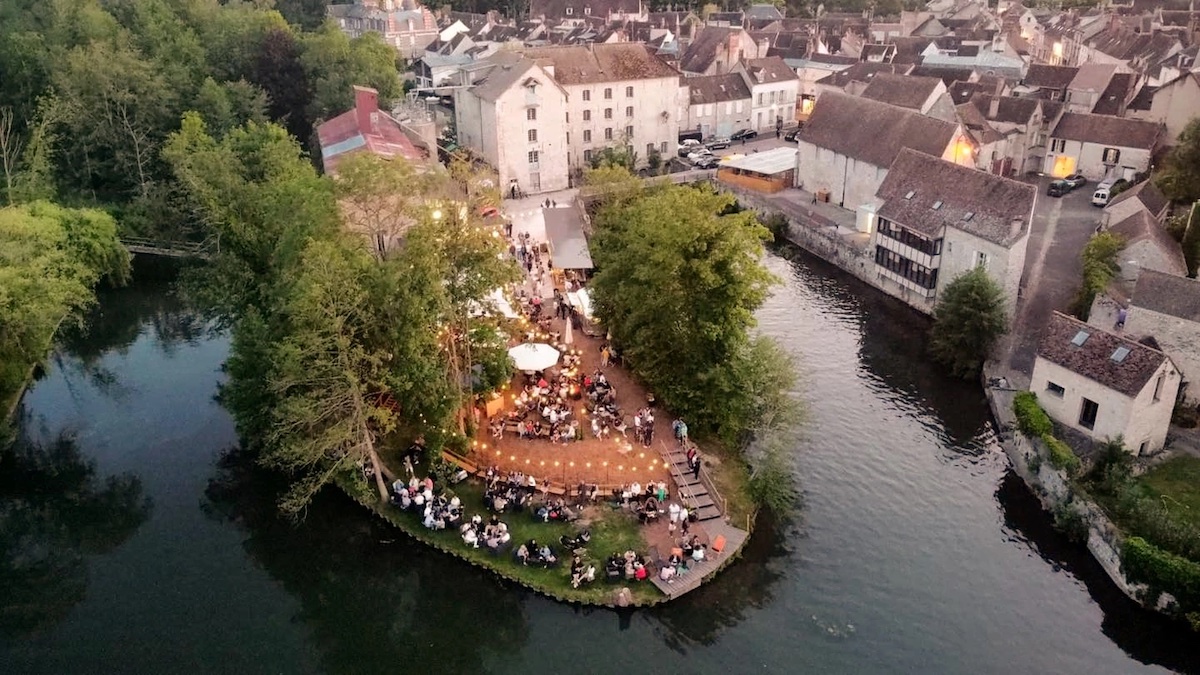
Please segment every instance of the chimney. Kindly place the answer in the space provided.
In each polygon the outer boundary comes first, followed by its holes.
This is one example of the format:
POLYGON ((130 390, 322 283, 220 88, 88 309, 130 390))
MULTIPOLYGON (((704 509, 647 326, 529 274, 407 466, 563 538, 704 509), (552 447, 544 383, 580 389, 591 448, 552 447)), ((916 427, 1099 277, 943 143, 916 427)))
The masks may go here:
POLYGON ((374 89, 355 85, 354 89, 355 95, 355 108, 357 125, 360 130, 372 130, 374 120, 377 118, 378 109, 378 92, 374 89))
POLYGON ((989 120, 998 117, 1000 102, 1000 95, 993 95, 990 100, 989 104, 988 115, 989 120))

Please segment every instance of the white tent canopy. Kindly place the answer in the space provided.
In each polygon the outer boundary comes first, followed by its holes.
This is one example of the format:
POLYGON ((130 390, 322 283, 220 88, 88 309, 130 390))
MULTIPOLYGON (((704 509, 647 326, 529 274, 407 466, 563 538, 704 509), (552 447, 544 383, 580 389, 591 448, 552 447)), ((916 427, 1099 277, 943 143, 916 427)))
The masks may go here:
POLYGON ((497 288, 478 303, 471 303, 470 312, 472 316, 480 316, 484 314, 499 314, 507 318, 514 319, 519 318, 519 314, 514 310, 511 304, 505 296, 502 289, 497 288))
POLYGON ((541 343, 525 343, 509 348, 508 352, 517 370, 526 371, 540 371, 554 366, 559 360, 560 352, 547 344, 541 343))
POLYGON ((586 289, 582 289, 566 293, 569 303, 578 310, 582 316, 588 319, 592 319, 592 304, 589 291, 586 289))

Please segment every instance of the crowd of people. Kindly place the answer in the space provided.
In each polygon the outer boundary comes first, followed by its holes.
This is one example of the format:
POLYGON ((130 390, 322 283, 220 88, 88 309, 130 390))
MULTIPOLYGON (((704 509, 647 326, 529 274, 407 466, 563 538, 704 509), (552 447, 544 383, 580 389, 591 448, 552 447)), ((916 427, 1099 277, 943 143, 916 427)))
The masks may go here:
POLYGON ((435 495, 433 491, 434 485, 431 478, 419 479, 414 476, 406 483, 398 478, 392 485, 391 503, 403 510, 412 510, 419 514, 425 527, 432 530, 443 530, 449 527, 456 527, 462 518, 462 508, 458 496, 448 496, 444 493, 435 495))
POLYGON ((511 535, 506 524, 499 519, 498 515, 492 515, 486 526, 483 523, 483 519, 480 515, 476 514, 467 522, 460 527, 460 534, 465 544, 473 548, 479 548, 482 543, 489 550, 494 552, 499 550, 511 541, 511 535))

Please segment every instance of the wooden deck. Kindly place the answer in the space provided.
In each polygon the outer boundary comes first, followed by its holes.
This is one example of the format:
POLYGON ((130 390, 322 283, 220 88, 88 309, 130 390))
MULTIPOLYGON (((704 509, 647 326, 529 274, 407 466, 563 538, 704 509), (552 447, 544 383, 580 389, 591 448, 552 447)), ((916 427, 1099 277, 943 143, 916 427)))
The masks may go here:
POLYGON ((707 534, 710 542, 720 536, 724 536, 727 544, 719 554, 710 548, 704 561, 692 565, 686 573, 669 581, 663 581, 656 574, 652 580, 656 587, 670 599, 674 599, 699 587, 723 567, 735 556, 750 535, 747 531, 731 526, 719 519, 715 519, 703 523, 702 527, 707 534))
POLYGON ((668 467, 676 486, 675 493, 689 510, 696 512, 699 521, 707 521, 719 518, 723 515, 724 509, 719 496, 702 468, 699 477, 695 477, 687 464, 686 450, 673 440, 669 443, 661 439, 658 445, 664 462, 668 467))

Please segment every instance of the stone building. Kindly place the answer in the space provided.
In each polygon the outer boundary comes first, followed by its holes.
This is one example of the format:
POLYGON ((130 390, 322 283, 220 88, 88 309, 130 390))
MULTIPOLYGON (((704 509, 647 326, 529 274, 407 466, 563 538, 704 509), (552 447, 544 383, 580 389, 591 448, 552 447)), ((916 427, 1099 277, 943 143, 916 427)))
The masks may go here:
POLYGON ((1169 355, 1182 373, 1184 384, 1181 388, 1187 401, 1200 404, 1200 385, 1192 384, 1200 381, 1200 281, 1151 270, 1144 270, 1139 277, 1128 311, 1124 331, 1130 336, 1152 336, 1163 352, 1169 355))
POLYGON ((1126 447, 1138 455, 1153 454, 1163 448, 1181 380, 1179 369, 1164 352, 1130 338, 1103 330, 1056 312, 1048 322, 1039 346, 1031 378, 1030 390, 1037 394, 1039 402, 1051 418, 1098 441, 1121 438, 1126 447))

